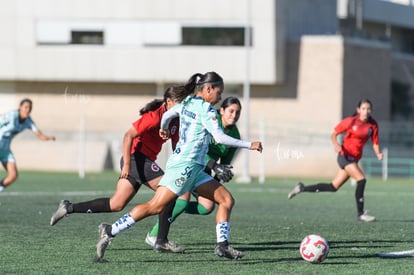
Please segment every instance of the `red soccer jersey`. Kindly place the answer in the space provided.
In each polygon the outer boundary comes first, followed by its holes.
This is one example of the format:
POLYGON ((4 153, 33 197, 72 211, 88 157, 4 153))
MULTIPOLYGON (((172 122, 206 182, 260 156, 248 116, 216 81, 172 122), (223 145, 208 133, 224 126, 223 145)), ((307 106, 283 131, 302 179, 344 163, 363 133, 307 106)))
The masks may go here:
MULTIPOLYGON (((144 114, 136 121, 132 125, 137 132, 139 136, 133 140, 133 144, 131 150, 131 155, 137 151, 138 151, 145 155, 153 161, 155 161, 159 152, 161 151, 162 146, 166 141, 161 138, 159 134, 160 126, 161 119, 163 114, 167 111, 166 107, 163 105, 157 109, 153 111, 148 112, 144 114)), ((170 137, 174 143, 178 142, 178 138, 179 120, 174 118, 169 125, 170 137)))
POLYGON ((345 136, 343 141, 342 148, 344 154, 355 158, 358 160, 362 157, 363 147, 370 137, 373 144, 379 144, 378 133, 378 127, 377 123, 374 119, 370 118, 366 121, 359 120, 359 115, 355 115, 357 116, 348 117, 344 119, 335 127, 334 131, 339 134, 344 133, 345 131, 345 136))

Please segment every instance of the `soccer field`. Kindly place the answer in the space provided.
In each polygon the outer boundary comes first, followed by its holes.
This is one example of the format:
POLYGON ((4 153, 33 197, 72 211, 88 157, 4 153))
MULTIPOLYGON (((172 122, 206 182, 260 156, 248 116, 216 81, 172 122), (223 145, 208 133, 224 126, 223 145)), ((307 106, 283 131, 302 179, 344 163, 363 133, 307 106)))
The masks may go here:
MULTIPOLYGON (((392 179, 386 182, 376 179, 368 179, 365 195, 367 209, 378 219, 375 223, 356 222, 354 188, 349 181, 336 193, 302 194, 289 201, 286 196, 298 179, 269 179, 264 183, 238 184, 231 182, 226 185, 233 193, 236 203, 232 216, 231 245, 245 253, 245 257, 238 261, 232 261, 214 256, 215 236, 215 215, 203 216, 183 215, 171 226, 170 239, 187 248, 184 254, 156 254, 144 241, 146 233, 156 221, 156 217, 149 217, 115 238, 105 254, 106 263, 94 263, 96 243, 98 239, 97 226, 102 222, 112 223, 135 204, 149 199, 153 193, 145 186, 124 210, 118 213, 92 214, 76 214, 65 218, 53 227, 49 225, 50 217, 57 207, 61 199, 68 199, 74 202, 109 196, 114 192, 117 173, 87 174, 84 180, 79 179, 76 174, 28 172, 22 171, 17 182, 0 194, 0 274, 299 274, 414 274, 414 258, 386 259, 378 257, 378 253, 414 249, 414 187, 411 181, 403 179, 392 179), (301 259, 298 248, 301 241, 307 234, 319 233, 330 243, 330 253, 322 264, 310 264, 301 259)), ((315 182, 308 179, 305 183, 315 182)))

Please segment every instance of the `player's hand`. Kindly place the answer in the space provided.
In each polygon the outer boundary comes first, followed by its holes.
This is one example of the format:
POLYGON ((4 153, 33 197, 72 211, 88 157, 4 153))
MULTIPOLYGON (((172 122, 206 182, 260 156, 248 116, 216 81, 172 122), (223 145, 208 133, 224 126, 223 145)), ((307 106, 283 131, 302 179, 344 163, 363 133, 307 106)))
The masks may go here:
POLYGON ((128 177, 130 168, 129 167, 129 166, 124 164, 124 165, 121 171, 120 178, 122 178, 126 179, 128 177))
POLYGON ((338 144, 334 144, 334 149, 336 153, 342 153, 342 146, 338 144))
POLYGON ((225 164, 218 164, 216 162, 212 169, 215 173, 215 178, 216 176, 218 180, 224 182, 228 182, 232 179, 234 175, 231 169, 233 168, 233 166, 225 164))
POLYGON ((160 137, 165 140, 169 138, 169 130, 167 129, 160 129, 159 132, 160 137))
POLYGON ((381 153, 377 154, 378 161, 379 160, 383 160, 383 155, 384 154, 381 153))
POLYGON ((259 141, 255 141, 251 142, 251 145, 250 150, 255 150, 261 152, 262 152, 263 148, 262 143, 259 141))

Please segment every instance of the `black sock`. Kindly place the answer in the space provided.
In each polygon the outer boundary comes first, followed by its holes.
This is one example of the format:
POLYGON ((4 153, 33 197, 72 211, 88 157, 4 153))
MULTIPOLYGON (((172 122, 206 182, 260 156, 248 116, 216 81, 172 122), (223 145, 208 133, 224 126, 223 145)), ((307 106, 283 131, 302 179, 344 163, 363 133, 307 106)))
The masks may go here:
POLYGON ((333 183, 317 183, 319 184, 304 186, 304 192, 335 192, 338 190, 331 184, 333 183))
POLYGON ((159 215, 159 225, 157 239, 157 243, 159 243, 167 241, 168 239, 167 237, 169 232, 170 226, 172 222, 172 214, 176 201, 175 199, 174 199, 166 205, 164 209, 159 215))
POLYGON ((95 213, 108 212, 112 212, 110 208, 110 198, 100 198, 94 200, 72 204, 72 209, 68 209, 68 213, 95 213), (72 210, 72 212, 69 211, 72 210))
POLYGON ((3 178, 0 182, 0 186, 4 186, 3 187, 5 186, 3 184, 4 180, 3 178))
POLYGON ((364 212, 364 191, 366 183, 366 179, 361 179, 363 180, 358 181, 355 193, 355 195, 357 207, 358 216, 362 215, 364 212))

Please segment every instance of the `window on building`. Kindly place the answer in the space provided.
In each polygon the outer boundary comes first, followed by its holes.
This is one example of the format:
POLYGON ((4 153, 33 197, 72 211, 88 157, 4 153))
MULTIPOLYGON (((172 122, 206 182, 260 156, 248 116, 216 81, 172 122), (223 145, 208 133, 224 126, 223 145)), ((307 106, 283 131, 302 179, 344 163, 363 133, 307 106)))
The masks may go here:
POLYGON ((100 45, 104 44, 104 32, 102 31, 71 31, 71 44, 81 44, 96 45, 100 45))
MULTIPOLYGON (((182 27, 182 45, 214 46, 244 46, 245 27, 182 27)), ((250 40, 250 46, 252 43, 250 40)))

